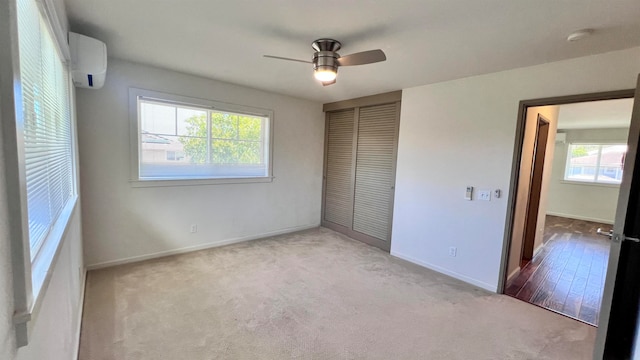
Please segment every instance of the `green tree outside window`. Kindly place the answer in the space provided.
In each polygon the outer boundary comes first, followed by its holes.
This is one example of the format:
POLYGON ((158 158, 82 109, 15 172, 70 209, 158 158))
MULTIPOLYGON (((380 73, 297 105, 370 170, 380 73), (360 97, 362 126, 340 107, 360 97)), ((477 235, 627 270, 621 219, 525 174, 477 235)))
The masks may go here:
POLYGON ((186 154, 192 163, 210 163, 223 165, 234 164, 261 164, 263 157, 261 151, 263 118, 225 113, 211 112, 211 159, 207 160, 207 120, 205 115, 193 116, 185 120, 187 124, 187 136, 182 136, 178 139, 183 146, 186 154))

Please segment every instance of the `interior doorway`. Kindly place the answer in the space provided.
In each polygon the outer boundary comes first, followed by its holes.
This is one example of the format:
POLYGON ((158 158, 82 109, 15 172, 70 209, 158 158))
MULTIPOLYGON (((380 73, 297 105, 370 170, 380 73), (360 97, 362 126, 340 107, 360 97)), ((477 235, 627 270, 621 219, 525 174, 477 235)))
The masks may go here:
POLYGON ((538 100, 521 105, 521 135, 516 176, 507 262, 502 287, 506 294, 597 327, 601 307, 610 246, 609 232, 612 228, 624 163, 633 99, 632 91, 538 100))

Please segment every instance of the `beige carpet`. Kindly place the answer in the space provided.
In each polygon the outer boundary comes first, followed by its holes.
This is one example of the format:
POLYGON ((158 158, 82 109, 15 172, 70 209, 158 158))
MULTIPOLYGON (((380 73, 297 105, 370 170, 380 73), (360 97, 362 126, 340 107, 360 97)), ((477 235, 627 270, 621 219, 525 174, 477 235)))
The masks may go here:
POLYGON ((408 263, 324 228, 96 271, 89 272, 81 339, 80 360, 123 359, 180 359, 564 359, 590 359, 595 335, 595 328, 506 296, 492 294, 437 273, 408 263))

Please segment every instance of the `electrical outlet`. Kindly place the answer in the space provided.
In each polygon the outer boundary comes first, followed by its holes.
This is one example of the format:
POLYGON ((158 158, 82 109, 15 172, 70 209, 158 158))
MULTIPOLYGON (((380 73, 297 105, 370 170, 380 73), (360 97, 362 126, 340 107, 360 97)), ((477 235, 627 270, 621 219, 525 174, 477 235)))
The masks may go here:
POLYGON ((490 201, 491 199, 491 191, 487 190, 480 190, 482 191, 478 191, 478 199, 481 200, 486 201, 490 201))
POLYGON ((450 247, 449 250, 449 256, 454 257, 456 257, 457 253, 457 248, 455 247, 450 247))
POLYGON ((197 224, 191 224, 190 231, 192 233, 197 233, 197 224))

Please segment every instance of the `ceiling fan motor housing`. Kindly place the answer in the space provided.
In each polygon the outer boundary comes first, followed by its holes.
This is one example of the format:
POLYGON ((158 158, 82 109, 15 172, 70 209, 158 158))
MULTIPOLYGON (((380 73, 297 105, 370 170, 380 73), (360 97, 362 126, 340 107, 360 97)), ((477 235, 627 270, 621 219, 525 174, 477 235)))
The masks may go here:
POLYGON ((338 64, 337 60, 339 56, 337 53, 330 51, 317 51, 313 56, 313 62, 314 70, 318 71, 331 70, 337 73, 338 64))
POLYGON ((315 71, 332 71, 337 74, 338 63, 337 60, 340 56, 335 52, 341 48, 341 42, 331 39, 318 39, 312 43, 312 48, 317 51, 313 56, 313 65, 315 71))

